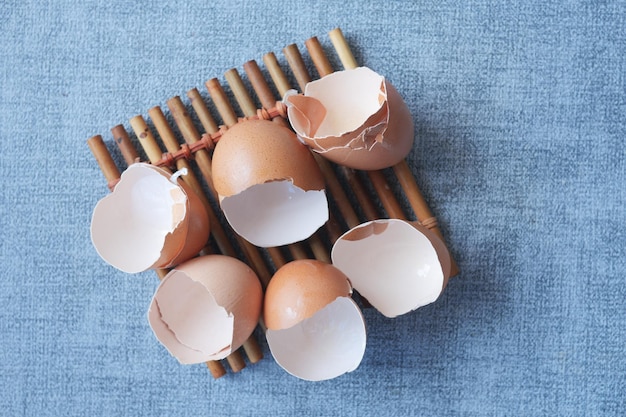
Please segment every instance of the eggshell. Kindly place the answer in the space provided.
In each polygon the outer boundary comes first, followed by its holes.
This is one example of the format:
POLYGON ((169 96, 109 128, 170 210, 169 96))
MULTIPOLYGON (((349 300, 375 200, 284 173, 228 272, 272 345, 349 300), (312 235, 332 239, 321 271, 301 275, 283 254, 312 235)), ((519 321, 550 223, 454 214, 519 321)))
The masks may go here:
POLYGON ((266 337, 273 357, 280 366, 290 374, 301 379, 312 381, 318 381, 331 379, 355 370, 361 362, 365 352, 366 342, 366 330, 363 317, 359 308, 350 297, 338 297, 312 316, 287 329, 279 330, 267 330, 266 337))
POLYGON ((306 239, 328 220, 328 204, 324 188, 324 181, 321 171, 307 147, 300 143, 294 133, 287 128, 266 120, 249 120, 237 124, 228 129, 218 142, 213 155, 212 177, 225 217, 236 232, 250 242, 261 247, 281 246, 306 239))
POLYGON ((172 355, 184 364, 190 364, 222 359, 244 344, 255 328, 260 316, 263 296, 261 286, 255 273, 244 263, 234 258, 222 255, 208 255, 193 259, 182 264, 168 273, 155 292, 148 314, 149 322, 156 337, 172 355))
POLYGON ((379 311, 388 318, 404 314, 435 301, 446 286, 451 270, 451 260, 450 255, 443 241, 434 233, 423 226, 396 219, 382 219, 365 223, 354 228, 342 235, 335 243, 331 252, 332 264, 346 274, 355 289, 362 295, 379 311))
POLYGON ((316 381, 334 378, 357 368, 363 358, 366 342, 366 330, 364 320, 360 310, 351 297, 351 288, 347 277, 340 271, 331 265, 315 260, 298 260, 289 263, 280 268, 272 278, 266 290, 264 309, 264 321, 268 329, 266 333, 269 348, 277 363, 290 374, 302 379, 316 381))
POLYGON ((408 107, 398 92, 384 77, 365 67, 336 72, 307 84, 303 95, 288 93, 282 101, 288 106, 288 118, 299 138, 313 149, 332 161, 355 169, 374 170, 389 167, 401 161, 412 149, 414 138, 414 124, 408 107))
POLYGON ((172 175, 163 169, 144 163, 137 163, 128 167, 123 173, 113 192, 99 201, 94 209, 91 225, 91 236, 94 247, 100 256, 108 263, 124 272, 135 273, 150 269, 171 267, 194 256, 206 245, 209 234, 209 222, 207 212, 198 196, 183 182, 178 179, 172 181, 172 175))
POLYGON ((288 328, 310 317, 338 297, 349 297, 352 291, 348 279, 340 270, 329 264, 315 260, 306 259, 293 261, 284 265, 275 273, 266 289, 264 309, 264 321, 267 328, 275 330, 288 328))

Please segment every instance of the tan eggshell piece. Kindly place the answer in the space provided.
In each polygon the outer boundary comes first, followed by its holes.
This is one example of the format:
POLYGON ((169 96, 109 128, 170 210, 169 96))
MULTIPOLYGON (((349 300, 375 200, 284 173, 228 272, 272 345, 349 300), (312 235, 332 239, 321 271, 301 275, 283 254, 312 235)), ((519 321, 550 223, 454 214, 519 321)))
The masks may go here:
POLYGON ((293 132, 287 128, 266 120, 249 120, 237 124, 228 129, 217 144, 213 157, 212 174, 222 210, 228 222, 237 233, 256 246, 265 247, 281 246, 304 240, 309 237, 328 220, 328 203, 324 188, 324 181, 321 171, 309 149, 299 141, 293 132))
POLYGON ((209 234, 209 221, 205 208, 195 193, 183 182, 179 179, 171 181, 172 175, 163 169, 144 163, 137 163, 128 167, 123 173, 113 192, 100 200, 94 209, 91 225, 91 236, 94 247, 101 257, 108 263, 124 272, 135 273, 151 269, 169 267, 196 255, 207 242, 209 234))
POLYGON ((289 328, 310 317, 330 303, 340 297, 350 297, 352 290, 347 277, 339 270, 333 266, 317 260, 298 260, 287 263, 275 273, 266 289, 263 317, 268 329, 277 330, 289 328))
POLYGON ((433 232, 423 226, 396 219, 382 219, 365 223, 348 231, 335 242, 331 254, 333 264, 347 275, 354 288, 385 316, 394 317, 404 314, 435 301, 446 286, 451 270, 451 257, 443 241, 433 232))
POLYGON ((257 325, 260 316, 263 297, 261 286, 255 273, 244 263, 234 258, 222 255, 207 255, 187 261, 168 273, 155 292, 148 314, 150 325, 156 337, 180 363, 189 364, 222 359, 244 344, 257 325))
POLYGON ((298 378, 310 381, 318 381, 331 379, 356 369, 359 365, 364 355, 366 344, 366 328, 363 316, 358 306, 350 297, 339 297, 318 311, 312 316, 287 329, 276 330, 268 329, 266 333, 268 345, 275 360, 285 371, 298 378))
POLYGON ((305 191, 314 190, 321 190, 325 187, 323 176, 308 148, 301 143, 290 129, 267 120, 249 120, 235 124, 226 131, 217 144, 212 158, 212 174, 215 187, 220 197, 227 197, 240 193, 253 185, 282 180, 291 180, 294 185, 305 191))
POLYGON ((401 161, 412 149, 414 138, 414 123, 408 107, 398 92, 384 77, 365 67, 336 72, 307 84, 303 95, 287 94, 283 100, 287 106, 290 123, 300 139, 314 150, 332 161, 355 169, 372 170, 389 167, 401 161))

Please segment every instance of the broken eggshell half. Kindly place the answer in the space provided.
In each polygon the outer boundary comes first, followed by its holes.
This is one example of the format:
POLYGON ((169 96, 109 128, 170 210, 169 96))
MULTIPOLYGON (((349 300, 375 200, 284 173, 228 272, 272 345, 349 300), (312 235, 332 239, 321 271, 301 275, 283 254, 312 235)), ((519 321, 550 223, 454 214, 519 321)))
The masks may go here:
POLYGON ((356 369, 363 358, 366 342, 366 329, 361 311, 351 297, 352 290, 346 275, 331 265, 315 260, 296 260, 282 266, 271 279, 266 291, 263 316, 267 329, 266 336, 271 353, 278 364, 290 374, 301 379, 315 381, 331 379, 356 369))
POLYGON ((365 66, 333 73, 307 84, 303 95, 299 95, 292 91, 286 94, 283 101, 287 107, 289 121, 300 139, 314 150, 332 161, 355 169, 370 170, 382 169, 394 165, 402 160, 412 148, 414 139, 414 124, 408 107, 396 89, 382 76, 365 66))
POLYGON ((323 176, 310 150, 300 142, 290 129, 267 120, 246 120, 232 126, 222 136, 216 146, 212 161, 212 172, 214 184, 219 197, 221 207, 228 222, 238 234, 255 245, 262 247, 280 246, 303 240, 309 237, 329 219, 328 207, 323 176))
POLYGON ((450 255, 444 243, 435 233, 423 226, 396 219, 382 219, 364 223, 348 231, 335 242, 331 252, 332 264, 346 274, 353 286, 370 304, 387 317, 395 317, 409 312, 433 302, 439 297, 446 285, 451 272, 451 260, 450 255))
POLYGON ((232 257, 221 255, 206 255, 187 261, 169 272, 161 282, 153 297, 148 314, 149 322, 156 337, 167 350, 182 364, 192 364, 222 359, 243 345, 256 327, 260 316, 263 297, 261 285, 255 273, 244 263, 232 257))
POLYGON ((180 171, 173 175, 162 169, 146 163, 136 163, 129 166, 122 174, 112 193, 100 200, 94 208, 91 224, 91 239, 98 254, 108 263, 118 269, 128 273, 136 273, 151 269, 170 267, 197 255, 207 242, 209 234, 209 222, 208 215, 201 201, 192 189, 178 177, 185 174, 180 171))

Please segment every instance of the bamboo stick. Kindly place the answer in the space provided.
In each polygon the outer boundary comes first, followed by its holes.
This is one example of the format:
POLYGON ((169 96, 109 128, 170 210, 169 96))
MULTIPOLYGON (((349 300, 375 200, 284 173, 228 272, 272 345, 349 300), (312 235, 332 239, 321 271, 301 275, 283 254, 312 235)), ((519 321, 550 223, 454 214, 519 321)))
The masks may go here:
POLYGON ((284 48, 283 52, 294 75, 301 91, 303 92, 307 83, 311 82, 311 77, 307 69, 301 54, 296 44, 291 44, 284 48))
MULTIPOLYGON (((427 204, 418 186, 412 173, 404 159, 393 167, 394 172, 411 206, 418 221, 428 223, 435 233, 442 237, 442 234, 427 204)), ((342 32, 338 27, 329 32, 329 36, 345 69, 352 69, 357 67, 358 65, 342 32)), ((451 276, 458 275, 459 271, 458 266, 452 258, 452 267, 451 276)))
POLYGON ((335 28, 329 32, 329 37, 341 61, 344 68, 349 69, 356 68, 358 65, 342 32, 340 28, 335 28))
POLYGON ((233 68, 225 72, 224 76, 233 93, 237 103, 241 109, 244 116, 254 116, 256 113, 257 107, 248 92, 238 71, 234 68, 233 68))
POLYGON ((120 124, 115 126, 110 130, 114 138, 116 145, 118 146, 127 165, 130 165, 134 163, 139 159, 139 155, 137 151, 132 143, 126 130, 123 125, 120 124))
POLYGON ((289 89, 291 89, 289 82, 286 76, 282 70, 274 53, 271 52, 264 55, 263 58, 264 63, 278 91, 280 97, 282 98, 289 89))
POLYGON ((112 189, 115 182, 119 180, 121 174, 109 152, 103 140, 101 135, 96 135, 87 140, 87 143, 101 170, 110 188, 112 189))
POLYGON ((305 46, 307 50, 320 77, 321 78, 333 72, 334 71, 329 61, 327 56, 324 52, 322 47, 317 37, 313 37, 305 41, 305 46))

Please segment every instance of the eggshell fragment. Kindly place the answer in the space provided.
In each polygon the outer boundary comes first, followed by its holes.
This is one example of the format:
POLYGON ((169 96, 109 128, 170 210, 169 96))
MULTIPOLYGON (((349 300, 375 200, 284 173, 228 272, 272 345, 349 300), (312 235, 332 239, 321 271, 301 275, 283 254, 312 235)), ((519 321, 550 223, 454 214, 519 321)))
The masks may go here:
POLYGON ((263 296, 261 286, 255 273, 244 263, 234 258, 222 255, 206 255, 183 263, 166 275, 155 292, 148 314, 149 322, 156 337, 174 357, 184 364, 190 364, 222 359, 243 345, 257 325, 260 315, 263 296))
POLYGON ((394 317, 404 314, 435 301, 444 289, 451 272, 451 260, 450 255, 443 242, 437 235, 423 226, 396 219, 383 219, 365 223, 348 231, 337 240, 332 249, 331 256, 333 264, 348 276, 354 288, 385 316, 394 317))
POLYGON ((357 368, 364 354, 366 341, 366 331, 363 317, 358 307, 350 297, 351 288, 346 276, 334 266, 315 260, 297 260, 289 263, 280 268, 272 278, 266 290, 264 309, 264 321, 268 329, 266 335, 270 350, 277 363, 289 373, 301 379, 317 381, 334 378, 357 368))
POLYGON ((288 93, 282 101, 288 106, 288 118, 299 138, 313 149, 332 161, 355 169, 372 170, 389 167, 401 161, 412 149, 414 137, 414 125, 409 109, 398 92, 384 77, 365 67, 336 72, 307 84, 303 95, 288 93))
POLYGON ((177 179, 163 169, 144 163, 137 163, 128 167, 123 173, 113 192, 99 201, 94 209, 91 225, 91 238, 96 251, 107 262, 116 268, 128 273, 136 273, 150 269, 171 267, 194 256, 206 245, 209 234, 209 222, 207 212, 198 196, 183 182, 177 179))
POLYGON ((228 129, 218 142, 213 157, 212 173, 214 184, 220 200, 220 205, 228 222, 237 233, 253 244, 263 247, 281 246, 306 239, 328 220, 328 204, 324 189, 325 185, 321 171, 307 147, 300 143, 293 132, 287 128, 265 120, 249 120, 237 124, 228 129))
POLYGON ((272 354, 278 364, 286 371, 292 375, 304 380, 317 381, 335 378, 345 373, 355 370, 359 365, 364 355, 366 343, 366 331, 363 317, 359 308, 350 297, 339 297, 310 317, 287 329, 279 330, 267 330, 266 337, 272 354))
POLYGON ((305 259, 290 262, 281 267, 273 276, 266 290, 264 309, 264 321, 267 328, 275 330, 288 328, 310 317, 338 297, 350 297, 352 292, 350 284, 346 276, 340 270, 329 264, 317 260, 305 259))

